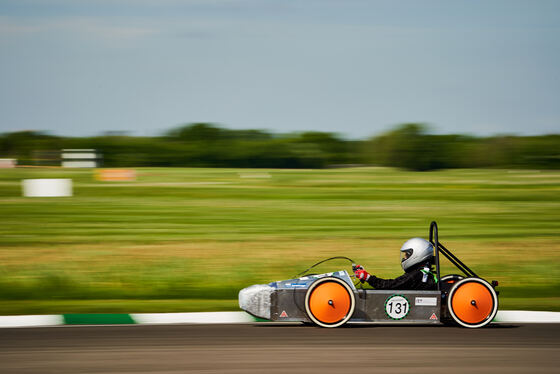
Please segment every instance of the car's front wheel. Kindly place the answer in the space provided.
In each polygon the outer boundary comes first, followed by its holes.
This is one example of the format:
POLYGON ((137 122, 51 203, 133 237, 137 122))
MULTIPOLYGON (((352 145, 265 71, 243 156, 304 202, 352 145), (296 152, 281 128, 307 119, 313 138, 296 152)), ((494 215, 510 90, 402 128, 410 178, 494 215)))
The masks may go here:
POLYGON ((310 286, 306 294, 305 301, 305 307, 307 315, 312 322, 318 326, 330 328, 344 325, 351 317, 354 312, 355 306, 355 299, 354 292, 348 284, 339 278, 333 277, 325 277, 317 280, 310 286))

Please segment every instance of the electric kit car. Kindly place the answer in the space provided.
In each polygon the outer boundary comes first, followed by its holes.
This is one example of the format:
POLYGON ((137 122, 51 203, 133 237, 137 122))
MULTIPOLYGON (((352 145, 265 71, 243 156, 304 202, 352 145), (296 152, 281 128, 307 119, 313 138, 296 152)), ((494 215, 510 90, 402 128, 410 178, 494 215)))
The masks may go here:
POLYGON ((305 275, 292 279, 247 287, 239 292, 239 304, 242 309, 254 316, 266 320, 281 322, 294 322, 311 323, 321 327, 333 328, 348 324, 455 324, 468 328, 478 328, 488 325, 494 318, 498 309, 497 281, 489 282, 481 278, 454 255, 438 239, 438 228, 436 222, 431 222, 429 232, 429 240, 434 248, 434 262, 437 279, 437 289, 428 291, 410 290, 383 290, 358 288, 352 281, 352 276, 345 269, 325 274, 305 275), (441 254, 463 274, 451 274, 440 277, 440 256, 441 254))

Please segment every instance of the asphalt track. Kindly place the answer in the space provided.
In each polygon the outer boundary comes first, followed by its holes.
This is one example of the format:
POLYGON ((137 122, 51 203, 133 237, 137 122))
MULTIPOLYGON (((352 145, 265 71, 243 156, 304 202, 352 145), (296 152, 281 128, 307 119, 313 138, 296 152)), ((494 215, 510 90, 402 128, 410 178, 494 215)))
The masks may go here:
POLYGON ((0 373, 59 373, 164 373, 269 373, 400 373, 404 372, 425 373, 558 373, 560 365, 560 324, 495 325, 476 330, 443 327, 389 326, 352 327, 333 329, 325 329, 307 326, 281 326, 268 324, 252 325, 215 325, 105 326, 1 329, 0 334, 0 373))

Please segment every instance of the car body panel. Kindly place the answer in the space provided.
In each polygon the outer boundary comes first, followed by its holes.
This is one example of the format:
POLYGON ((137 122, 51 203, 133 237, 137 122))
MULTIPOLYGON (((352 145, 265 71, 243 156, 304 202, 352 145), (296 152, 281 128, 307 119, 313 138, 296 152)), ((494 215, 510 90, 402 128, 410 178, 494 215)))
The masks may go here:
POLYGON ((279 322, 299 322, 312 323, 305 310, 305 297, 310 286, 318 280, 327 277, 333 277, 342 280, 348 284, 354 294, 356 302, 356 307, 348 323, 352 323, 429 324, 439 324, 441 320, 441 291, 391 290, 356 289, 347 271, 343 270, 330 273, 314 275, 293 279, 273 282, 267 285, 259 285, 249 287, 240 291, 240 307, 256 317, 279 322), (400 300, 405 307, 406 313, 390 316, 391 300, 400 300), (253 287, 254 293, 250 292, 253 287))

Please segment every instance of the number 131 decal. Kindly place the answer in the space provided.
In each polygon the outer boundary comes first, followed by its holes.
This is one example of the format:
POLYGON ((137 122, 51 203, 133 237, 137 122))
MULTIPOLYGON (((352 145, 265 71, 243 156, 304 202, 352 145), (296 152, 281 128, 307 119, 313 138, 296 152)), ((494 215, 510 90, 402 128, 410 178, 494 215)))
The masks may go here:
POLYGON ((398 320, 405 318, 409 312, 410 308, 409 302, 404 296, 400 295, 391 295, 385 302, 385 309, 386 313, 391 319, 398 320))

